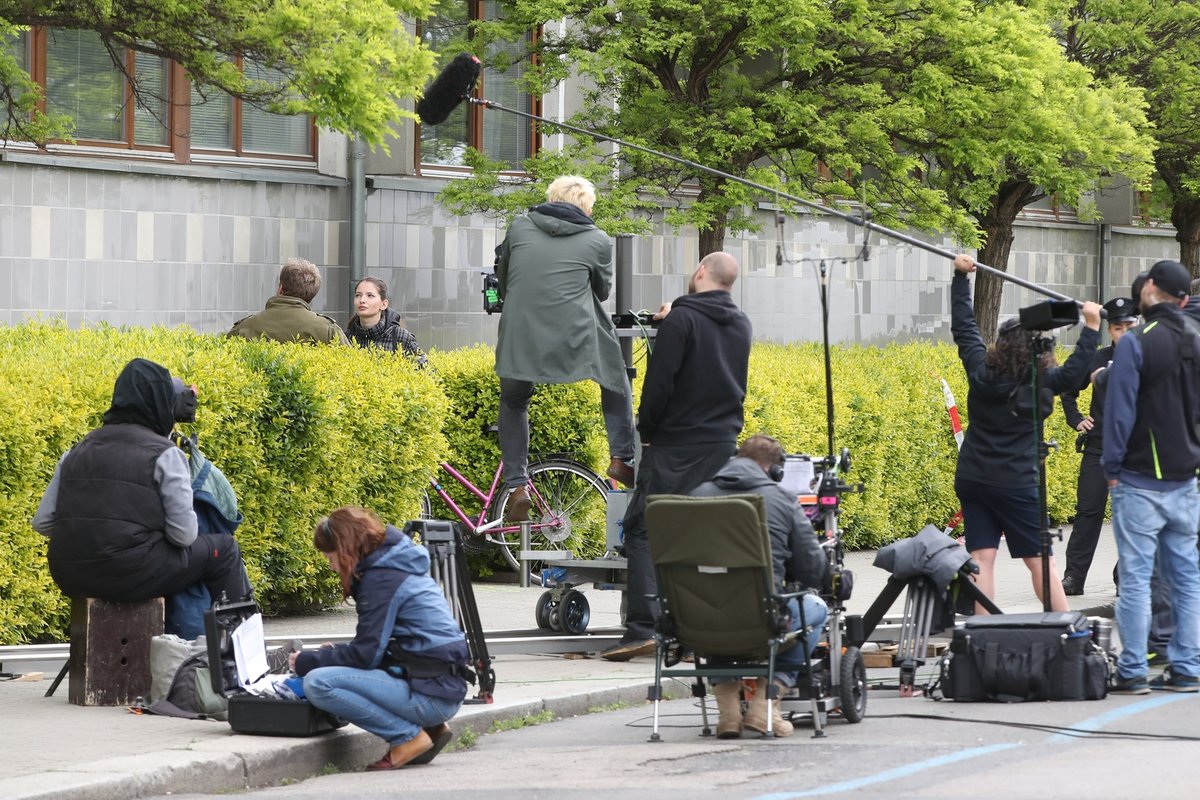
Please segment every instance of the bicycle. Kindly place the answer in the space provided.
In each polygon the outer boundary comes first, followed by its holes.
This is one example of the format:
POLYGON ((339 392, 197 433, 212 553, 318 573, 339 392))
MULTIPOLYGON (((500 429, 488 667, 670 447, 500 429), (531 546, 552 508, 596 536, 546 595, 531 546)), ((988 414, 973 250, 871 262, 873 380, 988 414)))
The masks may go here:
MULTIPOLYGON (((608 484, 589 468, 566 454, 551 454, 529 464, 527 489, 531 503, 529 518, 531 525, 530 549, 566 549, 575 559, 590 559, 604 555, 606 539, 608 484)), ((520 545, 520 524, 504 522, 504 514, 513 489, 501 486, 503 462, 497 464, 490 487, 485 493, 448 462, 438 462, 441 470, 478 499, 482 505, 478 515, 472 517, 459 506, 436 476, 430 476, 429 485, 472 535, 483 537, 486 542, 499 546, 507 563, 519 574, 522 564, 517 556, 520 545)), ((544 560, 527 561, 531 583, 541 586, 544 560)), ((422 499, 422 515, 432 519, 432 505, 427 490, 422 499)), ((484 430, 495 432, 494 426, 484 430)))

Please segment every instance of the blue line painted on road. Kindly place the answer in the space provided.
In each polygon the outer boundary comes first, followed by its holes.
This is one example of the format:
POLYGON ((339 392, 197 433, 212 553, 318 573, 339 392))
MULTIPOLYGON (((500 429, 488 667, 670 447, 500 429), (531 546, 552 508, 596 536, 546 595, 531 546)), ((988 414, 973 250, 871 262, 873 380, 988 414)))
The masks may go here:
MULTIPOLYGON (((1082 731, 1095 732, 1113 721, 1147 711, 1173 702, 1190 698, 1200 697, 1200 695, 1179 693, 1175 694, 1162 694, 1128 705, 1117 708, 1074 724, 1069 727, 1082 731)), ((1055 744, 1087 738, 1086 734, 1068 734, 1060 733, 1053 736, 1047 740, 1049 744, 1055 744)))
POLYGON ((1022 746, 1020 743, 1001 743, 992 745, 964 750, 888 770, 874 775, 794 793, 780 793, 758 796, 752 800, 789 800, 850 791, 874 784, 906 777, 922 771, 1022 746))

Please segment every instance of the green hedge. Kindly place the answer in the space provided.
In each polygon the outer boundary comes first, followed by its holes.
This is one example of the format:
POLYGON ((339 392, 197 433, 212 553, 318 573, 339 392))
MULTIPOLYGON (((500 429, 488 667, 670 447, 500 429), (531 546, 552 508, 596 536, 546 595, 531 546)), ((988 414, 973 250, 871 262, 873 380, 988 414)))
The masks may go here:
MULTIPOLYGON (((498 392, 493 349, 483 346, 430 354, 430 369, 417 372, 405 358, 355 348, 305 347, 204 336, 185 329, 69 330, 59 325, 29 324, 0 330, 0 542, 7 557, 0 562, 0 644, 56 639, 64 632, 69 610, 45 568, 45 541, 28 524, 60 454, 99 423, 120 368, 135 355, 153 359, 201 389, 196 430, 203 449, 230 477, 247 520, 237 533, 259 596, 268 612, 316 608, 339 597, 333 577, 309 543, 314 519, 343 503, 364 504, 396 523, 416 516, 423 487, 444 458, 486 491, 499 458, 498 441, 481 429, 496 422, 498 392)), ((917 343, 878 348, 838 347, 832 351, 837 446, 851 449, 853 465, 849 480, 866 484, 866 493, 846 497, 842 521, 849 547, 873 547, 916 532, 927 523, 942 525, 959 506, 952 490, 956 453, 939 379, 948 379, 966 420, 966 380, 952 345, 917 343)), ((824 370, 820 346, 757 343, 752 354, 744 436, 761 431, 778 436, 790 452, 826 454, 824 370)), ((530 407, 532 454, 569 453, 599 471, 607 464, 607 449, 596 385, 540 386, 530 407)), ((1057 410, 1048 423, 1048 435, 1064 445, 1050 457, 1049 493, 1051 518, 1064 522, 1073 512, 1078 458, 1070 446, 1075 437, 1057 410)), ((472 567, 483 574, 501 562, 494 548, 472 552, 472 567)), ((478 513, 479 504, 451 481, 442 480, 465 511, 478 513)), ((434 514, 447 519, 450 513, 434 497, 434 514)))
POLYGON ((60 638, 68 622, 69 606, 52 582, 45 561, 45 540, 28 525, 60 454, 98 424, 111 399, 113 381, 126 361, 138 356, 157 361, 200 390, 196 430, 203 450, 229 477, 246 518, 237 535, 260 601, 269 612, 326 606, 341 596, 332 574, 311 545, 311 528, 317 517, 346 502, 372 507, 386 520, 415 518, 423 482, 447 447, 441 435, 446 399, 431 375, 390 354, 353 348, 305 347, 201 335, 185 329, 99 329, 71 331, 59 325, 29 324, 0 330, 0 542, 7 557, 0 562, 0 644, 60 638))

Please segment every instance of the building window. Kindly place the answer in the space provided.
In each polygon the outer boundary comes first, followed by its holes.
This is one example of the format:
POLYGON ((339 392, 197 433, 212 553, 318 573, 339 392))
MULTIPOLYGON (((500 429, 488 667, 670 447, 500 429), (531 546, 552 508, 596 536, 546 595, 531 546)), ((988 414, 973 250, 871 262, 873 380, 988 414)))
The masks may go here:
MULTIPOLYGON (((188 162, 193 154, 300 159, 311 162, 315 154, 315 129, 311 117, 278 115, 263 111, 213 88, 203 95, 190 85, 181 67, 165 59, 131 50, 123 54, 123 70, 114 65, 98 34, 91 31, 37 28, 3 44, 17 53, 19 62, 44 89, 46 112, 70 115, 75 125, 74 138, 79 144, 153 151, 173 151, 176 160, 188 162), (140 89, 136 98, 132 87, 140 89)), ((244 68, 260 81, 282 82, 283 74, 247 62, 244 68)))
POLYGON ((124 74, 113 64, 98 35, 90 31, 51 29, 44 37, 43 83, 47 112, 70 115, 75 125, 75 138, 80 141, 120 144, 130 147, 138 146, 165 147, 167 143, 168 98, 167 63, 161 58, 130 52, 125 54, 124 74), (141 105, 134 100, 131 80, 146 93, 141 105))
MULTIPOLYGON (((536 127, 531 120, 514 114, 463 104, 444 122, 436 126, 420 126, 419 162, 426 165, 462 166, 467 147, 472 147, 514 170, 521 170, 523 161, 534 153, 537 141, 536 127)), ((493 0, 461 0, 441 5, 438 14, 429 18, 422 27, 423 40, 436 52, 457 52, 453 45, 468 38, 470 21, 498 19, 500 15, 500 3, 493 0)), ((534 97, 518 88, 526 67, 520 57, 527 51, 529 34, 523 43, 498 43, 492 47, 493 54, 506 53, 512 63, 504 73, 489 68, 483 71, 478 86, 481 96, 505 107, 529 113, 538 113, 538 108, 534 97)))
MULTIPOLYGON (((207 89, 204 95, 193 86, 191 93, 191 138, 193 151, 226 152, 241 154, 309 157, 314 151, 313 135, 314 129, 310 117, 272 114, 214 89, 207 89)), ((274 83, 283 83, 284 73, 245 61, 243 67, 252 79, 274 83)))

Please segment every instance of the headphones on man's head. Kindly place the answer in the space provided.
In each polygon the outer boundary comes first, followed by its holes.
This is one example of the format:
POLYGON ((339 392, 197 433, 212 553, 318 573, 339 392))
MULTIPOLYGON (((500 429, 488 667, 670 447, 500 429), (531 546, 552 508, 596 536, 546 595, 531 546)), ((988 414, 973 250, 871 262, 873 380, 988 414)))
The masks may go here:
POLYGON ((781 461, 780 463, 772 464, 767 470, 768 477, 773 481, 777 483, 781 482, 784 476, 784 463, 781 461))

